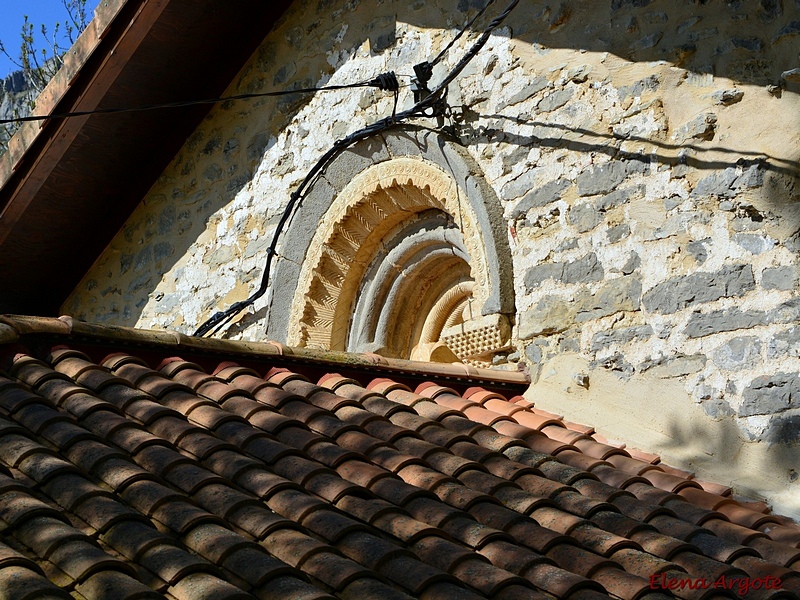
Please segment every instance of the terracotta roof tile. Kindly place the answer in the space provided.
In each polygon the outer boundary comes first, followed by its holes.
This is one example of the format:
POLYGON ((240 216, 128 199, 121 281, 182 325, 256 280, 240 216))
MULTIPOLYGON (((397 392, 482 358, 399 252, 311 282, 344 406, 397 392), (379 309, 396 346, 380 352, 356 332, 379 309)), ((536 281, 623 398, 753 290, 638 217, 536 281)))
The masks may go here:
MULTIPOLYGON (((412 392, 400 382, 377 378, 364 388, 357 379, 333 373, 312 384, 297 359, 290 371, 275 364, 241 368, 220 355, 206 371, 207 358, 176 358, 174 343, 150 364, 130 349, 95 363, 95 356, 66 347, 44 354, 15 350, 11 376, 0 380, 0 530, 21 552, 0 545, 0 592, 9 573, 38 590, 64 595, 58 585, 84 595, 111 598, 188 597, 331 598, 517 598, 588 600, 611 597, 640 600, 666 597, 650 587, 650 577, 772 576, 786 579, 786 589, 751 599, 790 597, 800 585, 800 528, 760 506, 735 501, 727 487, 694 480, 692 474, 660 463, 658 457, 616 447, 585 426, 568 423, 525 402, 476 388, 461 394, 431 382, 412 392)), ((712 598, 717 591, 683 591, 683 598, 712 598)))
POLYGON ((444 571, 415 558, 404 556, 400 556, 390 559, 381 565, 378 570, 379 574, 393 582, 404 587, 416 596, 420 595, 423 591, 435 584, 443 582, 457 584, 457 579, 444 571))
POLYGON ((170 543, 149 545, 136 554, 137 563, 156 574, 168 584, 174 584, 192 573, 205 572, 211 572, 218 573, 209 562, 190 553, 170 543))
POLYGON ((376 579, 370 578, 362 578, 354 581, 346 586, 338 595, 345 600, 361 600, 365 598, 378 598, 388 600, 408 600, 412 597, 376 579))

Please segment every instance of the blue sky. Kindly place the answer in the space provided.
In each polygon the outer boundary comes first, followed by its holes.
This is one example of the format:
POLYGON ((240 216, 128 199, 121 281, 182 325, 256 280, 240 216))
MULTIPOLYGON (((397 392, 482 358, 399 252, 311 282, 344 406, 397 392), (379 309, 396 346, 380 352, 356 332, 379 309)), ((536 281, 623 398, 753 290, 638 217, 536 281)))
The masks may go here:
MULTIPOLYGON (((20 31, 26 14, 33 24, 37 39, 37 48, 50 48, 40 37, 41 24, 45 24, 50 32, 55 23, 67 21, 67 13, 61 0, 0 0, 0 39, 14 59, 18 60, 20 42, 20 31)), ((0 80, 17 68, 5 56, 0 54, 0 80)), ((99 0, 87 0, 86 4, 89 21, 99 0)))

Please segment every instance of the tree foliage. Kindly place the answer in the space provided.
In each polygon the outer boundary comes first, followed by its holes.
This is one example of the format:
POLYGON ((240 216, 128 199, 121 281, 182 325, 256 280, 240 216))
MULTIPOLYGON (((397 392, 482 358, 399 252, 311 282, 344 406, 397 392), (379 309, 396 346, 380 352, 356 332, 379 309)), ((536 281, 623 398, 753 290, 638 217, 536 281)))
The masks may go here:
MULTIPOLYGON (((0 39, 0 53, 4 54, 20 71, 24 80, 26 89, 13 100, 12 117, 21 117, 29 114, 35 107, 35 100, 63 64, 63 57, 89 23, 90 17, 87 13, 86 4, 87 0, 61 0, 68 18, 51 26, 41 24, 39 30, 45 45, 40 46, 35 34, 35 27, 26 14, 20 33, 19 56, 13 56, 4 42, 0 39)), ((5 150, 8 141, 19 126, 4 126, 4 131, 0 131, 0 154, 5 150)), ((9 92, 0 88, 0 92, 9 92)))

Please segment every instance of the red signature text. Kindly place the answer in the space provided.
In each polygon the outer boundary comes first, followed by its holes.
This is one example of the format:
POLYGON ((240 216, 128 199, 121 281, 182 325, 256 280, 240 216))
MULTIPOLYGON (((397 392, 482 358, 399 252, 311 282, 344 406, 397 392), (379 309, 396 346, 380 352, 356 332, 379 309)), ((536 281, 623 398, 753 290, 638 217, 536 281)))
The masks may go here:
POLYGON ((783 586, 781 579, 773 576, 767 576, 759 578, 737 577, 730 577, 723 575, 716 579, 667 577, 665 573, 650 576, 649 585, 650 589, 679 590, 712 589, 730 590, 742 596, 753 590, 763 590, 779 589, 783 586))

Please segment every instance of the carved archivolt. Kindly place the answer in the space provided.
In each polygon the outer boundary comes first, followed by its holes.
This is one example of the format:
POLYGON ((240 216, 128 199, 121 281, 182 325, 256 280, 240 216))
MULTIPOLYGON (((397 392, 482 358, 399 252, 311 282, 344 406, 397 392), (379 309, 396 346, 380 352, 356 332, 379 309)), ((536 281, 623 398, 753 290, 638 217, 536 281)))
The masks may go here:
MULTIPOLYGON (((468 358, 463 351, 476 355, 492 350, 484 344, 478 348, 457 332, 459 327, 469 329, 473 306, 482 306, 489 292, 483 235, 462 189, 439 167, 423 159, 406 157, 378 163, 359 174, 337 195, 315 232, 302 267, 289 321, 289 344, 335 350, 372 351, 408 359, 415 347, 439 343, 446 332, 459 358, 468 358)), ((496 348, 507 342, 506 328, 498 327, 496 335, 484 335, 479 339, 496 348)))

